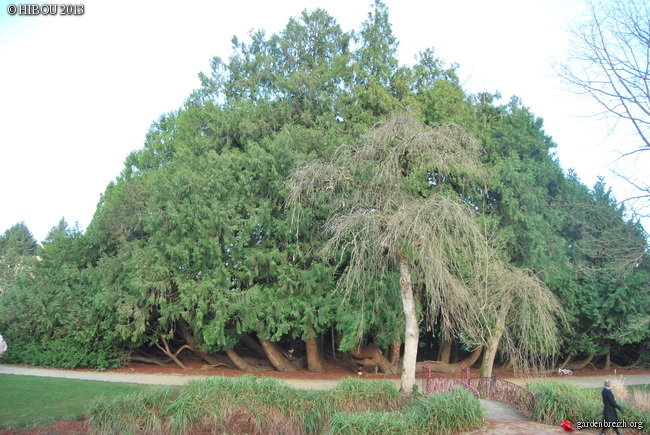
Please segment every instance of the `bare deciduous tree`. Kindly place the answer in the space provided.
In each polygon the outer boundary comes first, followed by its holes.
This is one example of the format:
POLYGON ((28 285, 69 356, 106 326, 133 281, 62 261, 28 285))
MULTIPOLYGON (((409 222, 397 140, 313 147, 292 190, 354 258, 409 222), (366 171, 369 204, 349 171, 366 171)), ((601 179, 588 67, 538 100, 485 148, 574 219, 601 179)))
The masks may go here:
MULTIPOLYGON (((584 18, 570 28, 571 44, 568 58, 565 63, 555 65, 555 70, 574 92, 593 98, 603 108, 600 114, 629 122, 640 139, 640 144, 623 153, 624 157, 650 150, 650 8, 646 0, 616 0, 611 2, 594 1, 588 2, 588 10, 584 18)), ((639 191, 639 195, 626 200, 631 203, 650 199, 650 186, 647 181, 635 179, 618 171, 617 174, 626 180, 639 191)))

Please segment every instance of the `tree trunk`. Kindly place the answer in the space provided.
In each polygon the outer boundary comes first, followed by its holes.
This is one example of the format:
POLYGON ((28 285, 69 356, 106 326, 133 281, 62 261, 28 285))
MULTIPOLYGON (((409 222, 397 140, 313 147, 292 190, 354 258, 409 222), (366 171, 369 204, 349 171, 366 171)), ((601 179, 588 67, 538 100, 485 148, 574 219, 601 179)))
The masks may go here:
POLYGON ((336 340, 335 335, 334 326, 332 323, 331 330, 331 337, 332 357, 335 362, 337 360, 336 355, 336 340))
POLYGON ((277 345, 262 337, 262 333, 258 333, 258 338, 267 357, 271 362, 276 369, 281 372, 295 372, 297 369, 289 360, 285 358, 281 351, 278 349, 277 345))
POLYGON ((383 356, 378 346, 372 343, 361 349, 355 349, 350 352, 356 363, 365 366, 377 366, 386 374, 396 374, 395 368, 390 362, 390 361, 383 356))
POLYGON ((247 334, 241 334, 240 337, 241 341, 252 351, 262 358, 264 359, 268 358, 262 347, 251 337, 247 334))
POLYGON ((502 334, 501 332, 495 332, 489 339, 483 355, 483 359, 480 367, 479 376, 484 377, 489 377, 492 375, 493 365, 497 350, 502 334))
POLYGON ((442 339, 441 341, 441 345, 440 350, 438 356, 438 361, 445 363, 450 363, 451 354, 451 350, 452 344, 450 340, 446 340, 442 339))
POLYGON ((395 368, 398 363, 401 355, 401 340, 396 340, 392 345, 391 347, 390 360, 389 360, 392 366, 395 368))
POLYGON ((610 370, 611 360, 611 351, 608 351, 605 356, 605 363, 603 369, 606 370, 610 370))
POLYGON ((506 318, 510 308, 510 301, 503 300, 500 307, 498 317, 496 320, 496 324, 491 337, 488 340, 484 353, 480 371, 480 377, 490 377, 492 373, 494 361, 501 337, 502 337, 505 327, 506 318))
POLYGON ((177 354, 176 354, 171 351, 167 342, 161 333, 158 334, 158 335, 164 346, 164 349, 159 343, 155 343, 156 346, 168 356, 180 367, 184 369, 188 368, 177 358, 177 354))
MULTIPOLYGON (((135 354, 130 356, 130 361, 141 362, 158 365, 163 367, 167 367, 168 365, 167 363, 156 357, 151 355, 137 354, 135 354)), ((171 360, 167 360, 168 363, 171 360)))
POLYGON ((232 349, 225 349, 226 353, 233 363, 239 370, 250 373, 253 372, 257 372, 258 368, 248 363, 238 356, 236 352, 232 349))
POLYGON ((196 338, 190 333, 189 328, 187 324, 183 319, 179 319, 177 323, 179 332, 180 332, 189 349, 202 359, 206 361, 209 365, 217 366, 222 364, 224 362, 204 352, 200 348, 200 344, 196 338))
POLYGON ((442 363, 438 361, 429 361, 421 362, 417 363, 417 372, 420 373, 422 372, 422 364, 425 363, 432 368, 432 372, 450 374, 457 374, 461 372, 461 366, 463 363, 467 367, 471 367, 478 359, 484 347, 480 346, 473 351, 473 353, 463 360, 459 362, 451 364, 442 363))
POLYGON ((504 373, 509 371, 513 369, 514 364, 514 360, 511 356, 508 360, 502 367, 499 367, 493 370, 495 372, 504 373))
POLYGON ((404 261, 400 261, 400 283, 402 303, 405 316, 405 326, 404 349, 401 379, 401 392, 408 395, 412 394, 415 386, 415 377, 419 334, 416 308, 415 307, 414 296, 409 267, 404 261))
POLYGON ((452 345, 450 363, 454 364, 459 362, 459 343, 456 341, 452 341, 452 345))
POLYGON ((566 368, 572 370, 579 370, 584 368, 591 363, 591 362, 594 357, 594 355, 593 354, 588 356, 585 360, 578 362, 573 363, 571 364, 567 364, 566 368))
POLYGON ((314 336, 305 338, 305 342, 307 354, 307 359, 308 371, 315 373, 323 373, 325 370, 325 362, 321 350, 318 339, 314 336))
POLYGON ((564 361, 560 366, 561 369, 564 369, 572 360, 574 356, 572 355, 568 355, 564 361))

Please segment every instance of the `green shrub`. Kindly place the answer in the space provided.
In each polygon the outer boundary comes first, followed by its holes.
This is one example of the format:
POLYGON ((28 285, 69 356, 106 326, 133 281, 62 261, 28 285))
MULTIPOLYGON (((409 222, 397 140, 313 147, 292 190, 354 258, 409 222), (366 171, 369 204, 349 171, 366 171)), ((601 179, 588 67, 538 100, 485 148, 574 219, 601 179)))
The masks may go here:
POLYGON ((25 340, 12 340, 5 337, 10 344, 9 350, 3 359, 3 363, 28 364, 37 366, 71 368, 88 368, 100 370, 122 366, 124 353, 115 346, 104 343, 82 343, 70 337, 53 339, 42 342, 25 340))

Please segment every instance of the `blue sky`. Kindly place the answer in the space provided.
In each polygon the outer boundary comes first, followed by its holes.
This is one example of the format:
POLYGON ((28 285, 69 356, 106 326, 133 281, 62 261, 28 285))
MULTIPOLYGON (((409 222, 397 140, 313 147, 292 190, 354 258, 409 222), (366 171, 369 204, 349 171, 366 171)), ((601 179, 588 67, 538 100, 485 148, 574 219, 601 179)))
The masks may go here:
MULTIPOLYGON (((179 108, 191 91, 199 86, 198 71, 208 72, 211 56, 227 57, 231 52, 231 36, 245 37, 250 29, 265 29, 268 33, 281 31, 291 16, 298 16, 303 9, 326 8, 346 30, 357 30, 370 10, 371 0, 333 0, 212 2, 204 1, 84 1, 83 16, 12 16, 7 13, 8 4, 20 4, 1 0, 0 20, 0 232, 23 220, 38 240, 44 239, 47 233, 62 217, 85 228, 90 223, 101 194, 109 182, 117 177, 129 152, 141 148, 149 126, 162 114, 179 108)), ((585 184, 592 186, 601 174, 620 199, 632 194, 626 185, 612 176, 610 169, 617 156, 611 149, 631 149, 638 141, 619 127, 613 135, 610 123, 587 116, 598 110, 592 103, 564 91, 548 65, 564 58, 568 40, 565 29, 583 7, 582 0, 467 0, 455 1, 387 0, 402 63, 409 64, 418 52, 433 46, 437 57, 460 65, 460 74, 469 92, 498 91, 507 99, 516 94, 539 117, 544 119, 546 132, 559 144, 556 153, 564 169, 574 168, 585 184)), ((622 170, 642 172, 645 163, 637 160, 622 170)))

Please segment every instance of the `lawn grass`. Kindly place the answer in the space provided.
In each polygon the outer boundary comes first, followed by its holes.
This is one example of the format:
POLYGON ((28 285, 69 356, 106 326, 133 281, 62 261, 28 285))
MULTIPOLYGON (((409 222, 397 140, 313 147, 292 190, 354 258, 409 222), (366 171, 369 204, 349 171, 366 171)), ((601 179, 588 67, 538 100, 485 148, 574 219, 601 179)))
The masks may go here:
POLYGON ((83 417, 86 410, 86 406, 101 396, 112 397, 141 390, 148 386, 133 384, 40 377, 17 375, 0 375, 0 428, 11 428, 27 426, 68 419, 79 419, 83 417))

